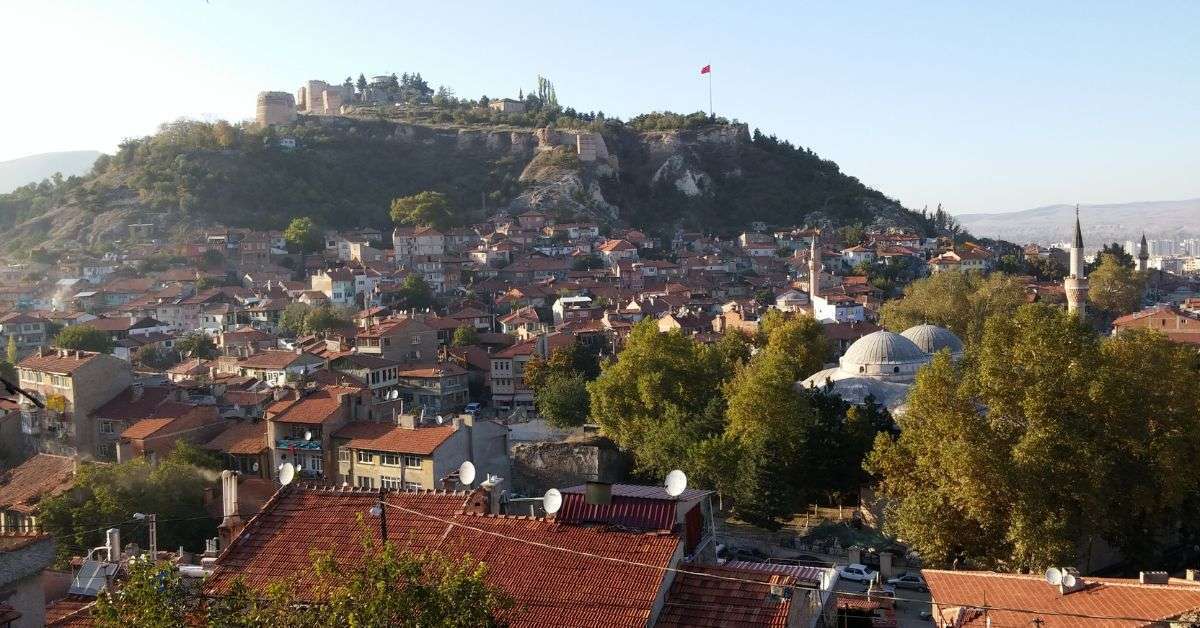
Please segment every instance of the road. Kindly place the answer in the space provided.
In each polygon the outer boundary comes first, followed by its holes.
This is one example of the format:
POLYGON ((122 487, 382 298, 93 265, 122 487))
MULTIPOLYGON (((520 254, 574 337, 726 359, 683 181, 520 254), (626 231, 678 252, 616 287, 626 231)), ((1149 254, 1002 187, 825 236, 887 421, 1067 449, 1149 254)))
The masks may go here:
MULTIPOLYGON (((930 595, 926 592, 920 592, 904 589, 897 591, 896 615, 899 628, 931 628, 934 624, 929 620, 921 618, 921 613, 930 611, 930 595)), ((866 590, 864 584, 843 579, 839 579, 837 589, 840 592, 860 594, 866 590)))

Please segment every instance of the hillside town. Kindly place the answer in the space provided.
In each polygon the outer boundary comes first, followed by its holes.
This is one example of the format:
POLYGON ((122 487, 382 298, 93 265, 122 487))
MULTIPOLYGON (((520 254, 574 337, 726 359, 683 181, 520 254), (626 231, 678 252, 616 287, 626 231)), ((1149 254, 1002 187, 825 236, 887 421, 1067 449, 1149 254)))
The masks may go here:
MULTIPOLYGON (((1051 595, 1068 611, 1083 594, 1120 614, 1171 618, 1200 606, 1195 570, 1179 581, 1155 570, 1132 581, 1084 578, 1073 564, 1051 585, 1037 577, 925 568, 919 555, 894 538, 872 547, 809 534, 822 526, 882 527, 869 482, 807 522, 772 533, 734 522, 714 486, 648 485, 604 428, 583 415, 564 419, 530 382, 530 373, 571 352, 618 363, 639 326, 703 346, 719 346, 730 335, 753 339, 773 317, 814 320, 830 351, 795 387, 829 391, 851 406, 876 407, 887 416, 905 416, 913 383, 941 352, 962 360, 966 339, 926 321, 892 332, 882 326, 881 309, 930 276, 985 276, 1015 263, 1060 264, 1066 277, 1013 275, 1025 302, 1049 304, 1089 320, 1085 215, 1066 250, 923 234, 901 229, 855 230, 752 224, 734 238, 679 231, 668 239, 597 223, 563 222, 533 210, 456 228, 401 224, 392 231, 215 228, 178 242, 165 238, 162 224, 129 224, 129 238, 101 258, 67 250, 55 259, 8 264, 0 274, 0 339, 14 376, 0 407, 6 471, 0 479, 0 554, 21 567, 0 573, 11 625, 87 625, 101 592, 130 570, 128 560, 147 551, 215 594, 239 579, 266 582, 274 573, 308 571, 308 547, 284 539, 319 538, 338 551, 362 551, 354 521, 373 509, 385 539, 414 537, 417 550, 487 545, 471 552, 518 604, 511 625, 593 625, 578 618, 581 603, 608 624, 671 626, 722 625, 821 626, 861 620, 888 627, 929 619, 959 627, 981 617, 980 594, 1003 626, 1026 621, 1001 609, 1051 595), (159 543, 178 522, 160 514, 144 528, 82 518, 101 547, 62 551, 70 542, 47 534, 45 504, 79 490, 91 468, 169 464, 182 448, 215 460, 221 481, 203 494, 214 527, 203 548, 159 543), (517 583, 530 562, 538 563, 541 587, 517 583), (572 549, 570 565, 550 546, 572 549)), ((1092 323, 1105 334, 1149 327, 1194 350, 1200 346, 1200 283, 1192 261, 1153 269, 1145 241, 1129 256, 1146 281, 1136 311, 1092 323)))

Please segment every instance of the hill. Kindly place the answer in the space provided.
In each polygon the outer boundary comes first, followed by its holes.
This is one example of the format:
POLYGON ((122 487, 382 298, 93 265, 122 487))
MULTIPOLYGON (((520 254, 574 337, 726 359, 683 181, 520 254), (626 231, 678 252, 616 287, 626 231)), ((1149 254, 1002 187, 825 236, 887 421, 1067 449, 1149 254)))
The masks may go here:
POLYGON ((656 234, 668 234, 677 227, 734 234, 756 219, 777 225, 889 224, 926 228, 926 221, 807 150, 748 129, 747 125, 710 120, 704 115, 647 114, 625 123, 602 119, 574 129, 466 123, 408 122, 366 117, 301 116, 294 125, 269 127, 186 121, 164 125, 156 135, 125 142, 114 155, 100 157, 91 174, 55 185, 26 186, 0 198, 0 228, 12 229, 7 250, 27 250, 46 242, 78 241, 87 247, 123 238, 131 221, 183 227, 216 224, 280 229, 292 217, 306 215, 329 227, 389 226, 389 200, 424 190, 444 191, 455 204, 458 221, 464 225, 499 211, 544 210, 561 220, 583 220, 632 225, 656 234))
POLYGON ((92 165, 101 154, 99 151, 81 150, 37 154, 0 162, 0 193, 7 193, 23 185, 33 182, 37 182, 50 177, 57 172, 66 177, 83 174, 89 171, 92 165))
MULTIPOLYGON (((1200 198, 1175 201, 1156 201, 1110 204, 1080 205, 1081 216, 1089 246, 1099 247, 1102 243, 1136 241, 1144 231, 1150 239, 1200 237, 1200 198)), ((998 238, 1020 243, 1035 242, 1041 244, 1069 241, 1074 218, 1074 205, 1053 205, 1021 211, 964 214, 954 216, 966 229, 977 236, 998 238)))

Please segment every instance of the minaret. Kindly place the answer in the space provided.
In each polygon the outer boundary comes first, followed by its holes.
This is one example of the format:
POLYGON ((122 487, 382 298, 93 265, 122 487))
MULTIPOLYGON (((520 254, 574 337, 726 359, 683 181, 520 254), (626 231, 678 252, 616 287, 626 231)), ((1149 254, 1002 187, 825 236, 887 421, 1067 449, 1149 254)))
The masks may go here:
POLYGON ((818 242, 820 231, 815 229, 811 239, 810 258, 808 263, 810 300, 817 298, 819 295, 820 269, 821 271, 820 255, 817 242, 818 242))
POLYGON ((1148 261, 1149 257, 1147 241, 1143 232, 1141 237, 1137 259, 1136 269, 1141 272, 1147 271, 1148 267, 1148 261))
POLYGON ((1076 210, 1075 232, 1074 241, 1070 250, 1070 271, 1064 282, 1064 288, 1068 304, 1068 312, 1078 315, 1082 320, 1086 315, 1086 306, 1088 287, 1083 258, 1083 243, 1079 215, 1078 204, 1076 210))

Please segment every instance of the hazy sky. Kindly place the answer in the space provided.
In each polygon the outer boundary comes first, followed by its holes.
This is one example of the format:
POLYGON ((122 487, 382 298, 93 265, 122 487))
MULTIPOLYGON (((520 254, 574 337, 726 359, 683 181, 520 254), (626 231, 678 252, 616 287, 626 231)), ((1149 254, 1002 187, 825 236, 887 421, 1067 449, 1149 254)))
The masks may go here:
POLYGON ((553 80, 561 103, 625 118, 649 110, 693 111, 707 108, 707 84, 697 71, 711 62, 715 111, 815 150, 863 181, 912 208, 942 203, 955 212, 1020 209, 1059 202, 1112 202, 1200 197, 1200 2, 935 2, 564 2, 284 2, 176 0, 161 2, 9 0, 0 11, 0 53, 7 88, 0 107, 0 160, 41 152, 76 149, 113 150, 122 138, 150 134, 160 122, 182 117, 252 119, 255 94, 264 89, 293 91, 306 78, 341 81, 348 75, 419 71, 431 84, 452 86, 460 96, 509 96, 533 86, 539 73, 553 80))

